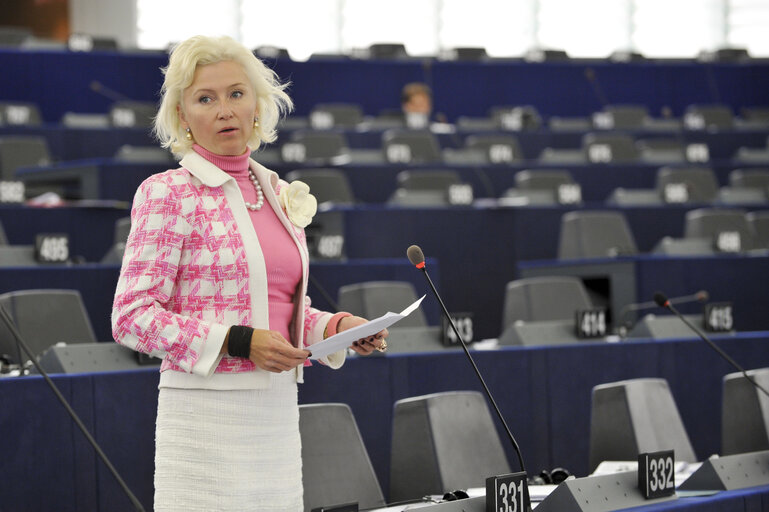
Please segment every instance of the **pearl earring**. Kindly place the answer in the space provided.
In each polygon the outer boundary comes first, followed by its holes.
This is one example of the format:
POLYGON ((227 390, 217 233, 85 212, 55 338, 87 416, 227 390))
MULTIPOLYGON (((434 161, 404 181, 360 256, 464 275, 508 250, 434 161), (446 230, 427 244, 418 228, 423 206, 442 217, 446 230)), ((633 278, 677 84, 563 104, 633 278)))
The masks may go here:
POLYGON ((186 128, 186 135, 185 135, 187 140, 191 141, 193 137, 192 136, 190 128, 188 128, 190 127, 186 128))
POLYGON ((254 118, 254 128, 258 128, 259 125, 258 120, 257 118, 254 118))

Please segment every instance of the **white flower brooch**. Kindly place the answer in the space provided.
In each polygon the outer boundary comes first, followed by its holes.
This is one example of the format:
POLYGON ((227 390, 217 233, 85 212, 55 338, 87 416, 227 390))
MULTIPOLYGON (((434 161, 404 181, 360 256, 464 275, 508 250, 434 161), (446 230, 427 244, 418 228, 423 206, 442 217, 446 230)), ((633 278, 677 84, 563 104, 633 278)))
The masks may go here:
POLYGON ((280 189, 278 197, 280 204, 286 213, 290 221, 299 228, 304 228, 311 223, 313 217, 317 211, 317 201, 315 197, 309 193, 309 187, 306 183, 297 180, 292 182, 286 187, 280 189))

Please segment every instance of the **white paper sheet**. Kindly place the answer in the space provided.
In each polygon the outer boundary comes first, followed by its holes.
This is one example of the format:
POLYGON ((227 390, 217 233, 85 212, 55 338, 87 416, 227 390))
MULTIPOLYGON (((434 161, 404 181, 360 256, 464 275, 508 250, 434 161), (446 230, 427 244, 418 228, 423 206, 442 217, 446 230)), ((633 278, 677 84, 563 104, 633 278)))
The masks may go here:
POLYGON ((341 332, 306 348, 312 352, 310 359, 317 359, 333 353, 351 346, 354 341, 373 335, 390 326, 396 323, 410 314, 418 308, 425 296, 423 296, 399 313, 388 312, 381 316, 364 324, 355 327, 341 332))

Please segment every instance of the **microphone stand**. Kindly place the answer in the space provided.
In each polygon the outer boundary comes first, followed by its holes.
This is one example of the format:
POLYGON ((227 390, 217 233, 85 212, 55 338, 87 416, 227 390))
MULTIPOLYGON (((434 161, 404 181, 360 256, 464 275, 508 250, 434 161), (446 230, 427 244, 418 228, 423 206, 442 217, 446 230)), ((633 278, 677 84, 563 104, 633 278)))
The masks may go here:
POLYGON ((37 370, 43 377, 51 388, 55 395, 65 408, 114 477, 132 503, 135 509, 140 512, 144 512, 144 508, 136 497, 130 490, 108 458, 86 427, 45 371, 39 364, 29 348, 22 338, 13 321, 2 304, 0 304, 0 315, 16 340, 18 346, 22 347, 29 358, 37 370))
POLYGON ((494 399, 468 349, 466 344, 455 325, 433 283, 427 272, 423 262, 416 267, 422 271, 434 294, 438 300, 455 334, 459 340, 465 353, 471 364, 484 389, 488 398, 501 422, 504 427, 509 438, 516 453, 522 472, 526 472, 523 459, 517 442, 502 415, 494 399))
POLYGON ((668 309, 672 312, 679 318, 693 331, 725 360, 743 374, 743 375, 750 383, 769 397, 769 392, 751 377, 747 374, 746 370, 735 361, 711 340, 674 307, 672 305, 670 301, 660 294, 655 294, 655 302, 662 307, 668 309))

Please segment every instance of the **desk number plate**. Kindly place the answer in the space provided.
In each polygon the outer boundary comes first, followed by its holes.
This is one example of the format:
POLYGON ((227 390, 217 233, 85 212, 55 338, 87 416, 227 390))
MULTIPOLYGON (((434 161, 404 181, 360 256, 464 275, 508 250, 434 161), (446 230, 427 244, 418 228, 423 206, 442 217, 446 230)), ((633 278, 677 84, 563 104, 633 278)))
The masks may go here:
POLYGON ((639 454, 638 459, 638 484, 641 494, 647 499, 659 498, 675 494, 675 482, 674 475, 675 471, 674 456, 673 450, 639 454))
POLYGON ((63 263, 68 261, 69 257, 69 236, 65 233, 47 233, 36 235, 35 252, 36 260, 41 263, 63 263))
POLYGON ((486 478, 486 512, 526 512, 531 511, 527 476, 526 471, 508 474, 486 478))
POLYGON ((709 303, 704 306, 704 325, 707 331, 714 332, 728 332, 734 329, 734 317, 733 306, 731 302, 720 302, 716 303, 709 303))
MULTIPOLYGON (((467 345, 473 341, 473 314, 469 312, 462 312, 460 313, 452 313, 451 316, 458 331, 467 345)), ((450 323, 444 316, 442 322, 442 341, 445 346, 461 345, 450 323)))
POLYGON ((592 309, 590 310, 579 310, 575 312, 575 327, 577 338, 598 338, 606 336, 607 330, 606 310, 602 309, 592 309))

